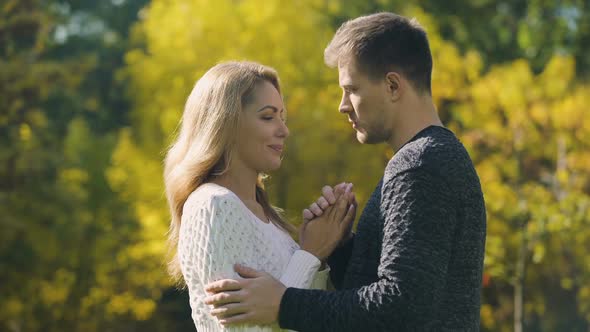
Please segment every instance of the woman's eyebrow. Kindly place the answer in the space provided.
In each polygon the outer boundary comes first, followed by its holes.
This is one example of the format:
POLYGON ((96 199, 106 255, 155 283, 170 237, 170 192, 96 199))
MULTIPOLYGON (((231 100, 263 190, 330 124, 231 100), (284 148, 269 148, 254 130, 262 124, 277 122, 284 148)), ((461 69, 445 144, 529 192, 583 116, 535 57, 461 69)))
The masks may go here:
MULTIPOLYGON (((260 112, 268 108, 272 110, 274 111, 272 112, 276 112, 275 113, 279 111, 275 106, 270 105, 266 105, 264 106, 257 111, 258 112, 260 112)), ((283 111, 282 109, 281 112, 283 111)))

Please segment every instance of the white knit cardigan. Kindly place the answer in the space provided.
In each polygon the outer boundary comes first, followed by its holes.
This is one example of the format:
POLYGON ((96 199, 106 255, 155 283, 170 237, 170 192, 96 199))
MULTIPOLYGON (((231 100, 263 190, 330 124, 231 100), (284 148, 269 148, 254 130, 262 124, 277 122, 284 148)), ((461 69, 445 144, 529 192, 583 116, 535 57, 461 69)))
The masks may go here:
POLYGON ((219 331, 244 332, 261 331, 281 331, 277 324, 266 326, 243 325, 224 327, 209 313, 211 308, 202 302, 206 294, 203 288, 210 282, 226 278, 241 279, 232 267, 236 262, 254 269, 267 272, 280 281, 287 287, 325 289, 328 276, 329 269, 318 271, 321 262, 313 255, 300 249, 298 245, 287 233, 271 223, 265 223, 255 216, 233 192, 226 188, 212 183, 206 183, 197 188, 184 203, 178 246, 178 255, 183 275, 188 288, 193 320, 198 332, 219 331))

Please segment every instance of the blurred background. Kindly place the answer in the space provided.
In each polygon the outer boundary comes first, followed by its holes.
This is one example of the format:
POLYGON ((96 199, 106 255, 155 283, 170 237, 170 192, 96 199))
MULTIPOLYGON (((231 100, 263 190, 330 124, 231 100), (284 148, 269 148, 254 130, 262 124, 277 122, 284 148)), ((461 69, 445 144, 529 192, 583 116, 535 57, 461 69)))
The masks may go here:
POLYGON ((0 0, 0 331, 192 331, 187 292, 175 289, 165 273, 165 241, 169 218, 162 183, 162 159, 167 145, 171 142, 186 99, 196 80, 218 61, 250 59, 275 67, 281 76, 291 132, 282 169, 271 176, 268 187, 275 205, 285 208, 291 221, 300 223, 300 211, 319 195, 322 185, 353 181, 362 207, 393 153, 385 146, 362 146, 356 142, 354 132, 337 109, 340 97, 336 71, 323 65, 323 50, 338 26, 349 18, 384 10, 415 17, 428 31, 434 59, 433 93, 442 120, 465 143, 476 165, 483 186, 488 212, 488 228, 481 319, 481 331, 590 331, 590 118, 587 114, 590 97, 590 1, 586 0, 418 0, 413 2, 398 0, 212 0, 0 0))

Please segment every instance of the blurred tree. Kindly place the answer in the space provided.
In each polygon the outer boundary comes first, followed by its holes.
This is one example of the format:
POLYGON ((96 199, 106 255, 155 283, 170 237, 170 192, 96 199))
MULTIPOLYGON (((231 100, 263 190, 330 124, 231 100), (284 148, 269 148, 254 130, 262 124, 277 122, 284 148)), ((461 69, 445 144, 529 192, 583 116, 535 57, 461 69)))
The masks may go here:
POLYGON ((137 320, 145 319, 153 313, 165 279, 161 269, 161 257, 152 255, 151 243, 141 243, 140 226, 132 214, 128 213, 128 202, 114 193, 105 177, 105 169, 109 166, 111 153, 117 141, 114 133, 127 122, 128 105, 124 91, 125 82, 116 77, 126 45, 128 25, 132 23, 144 1, 114 1, 110 2, 9 0, 0 3, 0 166, 0 211, 3 230, 0 236, 0 288, 2 295, 0 305, 0 329, 9 331, 132 330, 138 326, 137 320))
POLYGON ((79 86, 83 76, 93 64, 87 58, 77 62, 63 62, 45 57, 50 39, 50 30, 56 19, 39 1, 9 1, 3 3, 0 12, 2 25, 0 29, 2 64, 0 68, 1 112, 0 129, 1 141, 1 211, 3 228, 0 252, 2 256, 2 305, 0 320, 4 329, 13 330, 37 330, 48 322, 58 319, 65 313, 52 307, 65 302, 76 278, 72 261, 77 258, 73 250, 61 251, 60 244, 64 241, 80 234, 81 228, 67 223, 70 215, 83 221, 78 204, 86 192, 79 187, 88 180, 88 174, 70 165, 61 165, 64 154, 61 142, 67 134, 69 121, 78 113, 75 107, 77 101, 71 92, 79 86), (63 269, 64 262, 72 262, 69 269, 63 269))
MULTIPOLYGON (((574 82, 574 62, 572 58, 556 56, 550 61, 542 73, 535 75, 527 62, 523 60, 492 67, 491 71, 467 88, 469 93, 452 107, 455 121, 449 125, 461 135, 476 163, 484 188, 488 210, 489 222, 486 262, 486 271, 500 283, 514 286, 515 331, 537 325, 541 316, 543 329, 553 330, 584 331, 588 329, 588 273, 590 269, 587 258, 590 214, 590 140, 590 121, 584 115, 585 97, 590 91, 590 86, 574 82), (553 302, 557 294, 563 301, 558 304, 553 302), (565 312, 560 306, 570 308, 565 312)), ((491 330, 498 330, 502 325, 497 323, 491 330)))
POLYGON ((154 0, 141 11, 147 0, 75 1, 3 0, 0 4, 0 226, 0 329, 11 331, 32 330, 55 331, 151 331, 192 329, 186 292, 177 292, 168 284, 162 260, 168 215, 163 193, 161 161, 166 147, 171 141, 186 98, 195 82, 209 67, 222 60, 254 60, 275 67, 281 76, 291 132, 282 169, 273 175, 268 186, 274 203, 285 208, 294 222, 298 222, 300 210, 319 195, 320 186, 346 180, 353 182, 362 204, 377 182, 391 153, 385 146, 360 146, 342 114, 337 113, 340 96, 336 72, 323 64, 323 49, 342 20, 383 9, 416 17, 427 28, 434 57, 433 90, 441 118, 466 143, 480 173, 487 203, 489 222, 481 329, 488 331, 528 330, 588 331, 590 318, 590 261, 588 255, 590 208, 589 149, 590 125, 583 112, 590 87, 583 82, 590 66, 588 56, 589 1, 419 1, 411 4, 395 0, 355 1, 326 0, 282 1, 206 1, 154 0), (140 22, 129 31, 139 12, 140 22))
POLYGON ((486 64, 490 65, 523 58, 528 60, 534 73, 540 73, 555 55, 568 55, 576 60, 578 77, 586 77, 590 70, 590 60, 586 55, 590 49, 590 2, 586 0, 568 0, 562 1, 540 0, 529 1, 525 0, 513 0, 493 1, 489 0, 467 1, 427 1, 419 1, 419 5, 426 11, 435 15, 444 38, 455 41, 462 51, 473 48, 480 51, 486 64))

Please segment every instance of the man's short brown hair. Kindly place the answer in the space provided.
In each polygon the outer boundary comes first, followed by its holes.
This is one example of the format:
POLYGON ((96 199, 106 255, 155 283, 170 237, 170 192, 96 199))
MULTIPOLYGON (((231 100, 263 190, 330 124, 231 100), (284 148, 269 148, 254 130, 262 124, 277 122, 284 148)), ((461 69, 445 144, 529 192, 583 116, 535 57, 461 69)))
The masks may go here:
POLYGON ((333 67, 337 67, 339 63, 354 60, 360 70, 375 80, 383 77, 389 70, 398 72, 411 82, 415 89, 421 92, 431 94, 431 84, 432 58, 426 32, 415 19, 410 19, 396 14, 384 12, 361 17, 345 22, 337 31, 332 40, 326 48, 324 54, 326 65, 333 67))

